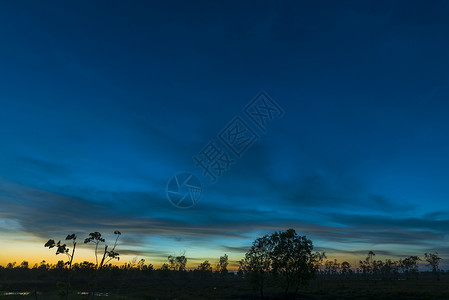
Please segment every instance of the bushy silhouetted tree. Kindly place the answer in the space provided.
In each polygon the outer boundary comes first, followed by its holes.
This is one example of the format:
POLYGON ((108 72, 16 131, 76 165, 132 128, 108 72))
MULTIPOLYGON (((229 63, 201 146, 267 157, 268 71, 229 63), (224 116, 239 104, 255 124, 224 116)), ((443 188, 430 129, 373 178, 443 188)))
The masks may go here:
POLYGON ((297 234, 294 229, 289 229, 286 231, 280 232, 276 232, 270 236, 270 241, 272 244, 272 250, 270 254, 273 275, 279 275, 284 286, 286 296, 293 288, 294 296, 295 297, 300 286, 305 284, 316 275, 320 263, 324 257, 324 253, 313 252, 313 244, 311 240, 297 234))
POLYGON ((176 271, 184 271, 186 270, 187 258, 184 256, 186 255, 175 256, 177 257, 169 255, 171 256, 168 257, 169 267, 170 269, 176 271))
POLYGON ((217 272, 223 275, 228 273, 227 267, 229 263, 228 260, 228 256, 226 253, 225 255, 220 257, 216 267, 217 268, 217 272))
POLYGON ((402 272, 406 274, 407 278, 410 279, 410 276, 413 275, 418 276, 418 267, 417 262, 422 259, 417 256, 412 256, 399 260, 399 267, 402 271, 402 272))
POLYGON ((349 262, 345 261, 344 260, 341 264, 341 273, 344 275, 350 274, 352 272, 351 268, 351 264, 349 262))
POLYGON ((165 263, 163 263, 159 269, 161 271, 166 272, 170 270, 170 268, 169 264, 165 263))
POLYGON ((244 259, 240 261, 240 265, 243 272, 247 274, 252 283, 259 288, 261 296, 263 298, 263 291, 267 278, 271 275, 279 280, 283 286, 286 296, 293 290, 295 296, 300 286, 306 283, 315 276, 320 263, 324 257, 324 253, 313 252, 313 245, 312 241, 303 236, 298 235, 293 228, 286 231, 274 233, 255 240, 252 246, 245 255, 244 259))
POLYGON ((264 296, 264 289, 269 275, 271 270, 271 258, 272 244, 269 235, 266 235, 260 238, 259 238, 254 241, 251 247, 246 253, 244 258, 239 262, 240 268, 247 277, 251 285, 255 288, 259 290, 261 298, 265 297, 264 296))
POLYGON ((337 275, 340 269, 340 262, 339 264, 335 258, 334 261, 329 261, 329 260, 325 262, 324 269, 325 274, 326 274, 329 276, 337 275))
POLYGON ((23 269, 27 269, 29 268, 29 264, 28 261, 22 261, 19 267, 19 268, 23 269))
POLYGON ((429 265, 432 269, 433 274, 434 273, 437 278, 437 280, 440 280, 439 273, 439 263, 441 259, 442 258, 438 256, 438 252, 434 252, 436 253, 425 253, 425 259, 428 263, 428 267, 429 265))
POLYGON ((208 260, 205 261, 199 264, 195 270, 201 272, 212 272, 212 267, 208 260))
POLYGON ((194 271, 201 277, 207 277, 211 276, 212 272, 212 267, 208 260, 206 260, 198 265, 196 269, 194 271))

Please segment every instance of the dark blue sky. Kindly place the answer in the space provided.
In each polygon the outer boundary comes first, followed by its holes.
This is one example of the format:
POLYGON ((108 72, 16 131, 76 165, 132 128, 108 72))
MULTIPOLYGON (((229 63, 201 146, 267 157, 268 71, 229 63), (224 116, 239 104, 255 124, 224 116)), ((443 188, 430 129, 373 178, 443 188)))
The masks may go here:
POLYGON ((421 255, 427 251, 437 251, 445 257, 449 255, 447 230, 449 226, 449 55, 449 4, 444 1, 259 1, 255 2, 165 1, 71 1, 62 3, 54 1, 2 1, 0 8, 0 243, 11 245, 0 251, 1 257, 12 256, 19 232, 31 244, 39 246, 48 238, 74 231, 83 234, 96 230, 107 232, 119 229, 124 233, 121 253, 156 261, 183 250, 190 259, 214 259, 226 252, 236 261, 255 237, 280 229, 294 228, 314 240, 317 247, 336 257, 349 257, 354 261, 371 249, 389 256, 421 255), (214 185, 195 166, 192 158, 230 122, 262 90, 266 91, 285 111, 284 115, 270 123, 266 132, 231 167, 214 185), (166 185, 171 176, 181 171, 193 172, 202 180, 204 188, 201 200, 191 209, 179 209, 171 205, 166 196, 166 185))

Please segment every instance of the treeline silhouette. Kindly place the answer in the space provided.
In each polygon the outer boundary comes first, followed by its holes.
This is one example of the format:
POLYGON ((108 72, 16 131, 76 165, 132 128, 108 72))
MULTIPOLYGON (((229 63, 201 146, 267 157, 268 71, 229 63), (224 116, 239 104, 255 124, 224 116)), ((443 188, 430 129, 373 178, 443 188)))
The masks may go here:
MULTIPOLYGON (((35 299, 39 299, 39 293, 53 292, 56 285, 60 299, 69 299, 69 295, 81 294, 84 299, 92 299, 96 296, 104 294, 129 294, 146 290, 150 287, 156 290, 167 282, 173 288, 186 291, 197 288, 203 288, 213 294, 218 287, 231 289, 234 293, 251 289, 259 294, 260 298, 265 298, 267 289, 271 298, 277 293, 283 294, 286 299, 290 297, 294 299, 300 291, 304 291, 312 279, 322 290, 324 282, 398 281, 403 280, 411 281, 420 279, 419 263, 421 260, 426 263, 434 280, 438 281, 445 272, 439 269, 440 258, 437 253, 425 253, 422 260, 417 255, 394 260, 376 260, 374 252, 370 251, 364 260, 360 260, 358 266, 353 266, 347 261, 328 260, 324 252, 314 252, 312 241, 296 233, 293 228, 264 236, 255 240, 244 256, 238 263, 238 272, 228 271, 229 261, 227 254, 220 257, 215 265, 206 260, 191 269, 187 269, 188 258, 184 255, 166 257, 167 261, 157 268, 143 259, 120 264, 112 264, 112 260, 119 260, 120 256, 116 249, 121 232, 115 231, 114 245, 110 248, 99 232, 90 233, 83 243, 92 245, 95 256, 95 262, 84 261, 79 263, 73 262, 76 253, 77 237, 74 233, 65 238, 71 245, 50 239, 44 246, 56 250, 56 255, 66 255, 67 261, 61 260, 54 264, 47 263, 44 259, 41 263, 30 266, 26 260, 17 265, 15 262, 0 267, 0 290, 23 290, 24 283, 28 283, 27 288, 33 290, 35 299), (204 285, 200 287, 198 282, 204 285)), ((159 291, 167 294, 167 298, 174 297, 171 291, 159 291)))
MULTIPOLYGON (((395 261, 391 259, 379 260, 375 260, 375 254, 373 251, 369 251, 368 256, 363 260, 359 261, 359 265, 353 270, 350 264, 346 261, 340 263, 336 260, 327 260, 320 269, 320 274, 330 277, 341 276, 345 277, 354 276, 365 279, 392 280, 418 278, 420 273, 418 262, 423 260, 417 256, 410 256, 405 258, 401 258, 395 261)), ((440 270, 439 265, 442 257, 439 257, 437 252, 433 253, 424 253, 424 260, 437 280, 440 280, 440 273, 444 273, 444 270, 440 270)))

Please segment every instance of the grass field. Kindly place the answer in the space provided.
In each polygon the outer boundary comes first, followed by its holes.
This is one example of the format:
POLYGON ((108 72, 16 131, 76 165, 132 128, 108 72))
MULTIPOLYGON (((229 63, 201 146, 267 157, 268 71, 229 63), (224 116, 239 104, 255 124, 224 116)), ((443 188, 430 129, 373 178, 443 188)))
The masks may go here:
MULTIPOLYGON (((120 275, 102 274, 93 285, 90 275, 75 274, 72 281, 70 299, 87 299, 86 294, 90 291, 96 291, 95 299, 223 299, 260 299, 259 293, 253 289, 246 279, 234 275, 222 276, 215 274, 208 276, 200 276, 192 272, 185 272, 181 273, 152 271, 144 274, 140 272, 132 272, 120 275)), ((420 273, 418 278, 398 280, 378 280, 365 278, 355 275, 351 277, 336 276, 330 277, 319 275, 306 286, 301 289, 296 299, 449 299, 449 273, 442 274, 439 281, 430 273, 420 273)), ((29 295, 4 295, 0 297, 6 299, 61 299, 57 292, 61 287, 61 277, 43 273, 34 279, 28 274, 21 279, 14 276, 6 279, 3 273, 0 283, 0 290, 11 292, 29 292, 29 295)), ((279 283, 267 283, 264 294, 265 299, 285 299, 285 295, 279 287, 279 283)), ((292 294, 289 299, 293 299, 292 294)))

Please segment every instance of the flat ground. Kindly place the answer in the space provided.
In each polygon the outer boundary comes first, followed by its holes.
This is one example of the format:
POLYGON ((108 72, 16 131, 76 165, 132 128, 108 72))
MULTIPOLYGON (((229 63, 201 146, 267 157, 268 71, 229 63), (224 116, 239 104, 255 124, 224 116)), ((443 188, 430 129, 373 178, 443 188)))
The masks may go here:
MULTIPOLYGON (((96 296, 95 299, 187 299, 260 299, 259 293, 253 289, 246 279, 235 276, 222 277, 217 275, 205 277, 192 273, 176 274, 171 272, 163 273, 154 271, 145 274, 137 273, 131 273, 120 276, 99 276, 95 284, 92 275, 76 274, 73 279, 70 299, 85 299, 86 296, 79 293, 93 291, 103 293, 96 296)), ((308 286, 301 289, 296 299, 449 299, 449 273, 441 275, 438 281, 431 273, 421 273, 418 279, 400 280, 378 280, 358 278, 346 278, 340 277, 330 278, 323 276, 311 281, 308 286)), ((28 277, 21 278, 4 278, 4 275, 0 280, 0 291, 17 292, 32 292, 25 296, 12 295, 0 297, 4 299, 37 299, 43 299, 47 300, 60 299, 57 292, 63 290, 62 282, 66 278, 40 274, 40 278, 32 279, 28 277)), ((278 285, 271 284, 265 288, 265 299, 286 299, 278 285)), ((294 299, 292 294, 289 299, 294 299)))

